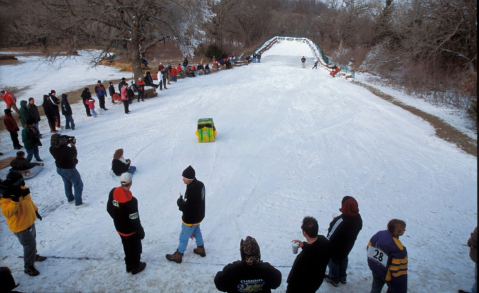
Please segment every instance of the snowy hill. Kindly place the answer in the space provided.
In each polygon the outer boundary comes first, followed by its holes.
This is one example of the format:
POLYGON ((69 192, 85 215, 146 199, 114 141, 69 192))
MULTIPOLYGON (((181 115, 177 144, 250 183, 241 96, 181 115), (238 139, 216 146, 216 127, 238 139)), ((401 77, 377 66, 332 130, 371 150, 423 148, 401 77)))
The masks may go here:
MULTIPOLYGON (((282 286, 275 292, 285 292, 287 277, 296 256, 291 253, 290 240, 302 238, 300 223, 305 215, 317 217, 321 234, 325 234, 333 215, 338 213, 342 196, 351 195, 357 199, 364 226, 349 257, 348 284, 333 289, 325 282, 317 292, 368 292, 373 279, 367 265, 365 248, 372 234, 384 229, 391 218, 406 220, 407 230, 401 240, 409 252, 409 292, 452 292, 472 286, 474 274, 465 244, 477 222, 477 159, 435 136, 433 128, 421 119, 373 95, 368 91, 343 79, 331 78, 325 69, 311 70, 313 62, 309 48, 302 43, 284 43, 275 46, 263 55, 262 62, 206 76, 177 81, 155 98, 130 105, 131 115, 124 115, 122 105, 112 106, 95 119, 85 116, 83 105, 73 105, 76 130, 62 133, 76 136, 79 153, 78 169, 84 182, 83 200, 91 206, 78 210, 66 203, 61 177, 56 172, 54 161, 48 151, 50 135, 45 135, 40 153, 45 162, 45 170, 27 184, 44 220, 36 222, 38 252, 51 258, 36 265, 42 275, 32 278, 23 273, 22 247, 7 226, 3 216, 0 220, 0 265, 10 266, 22 292, 109 292, 118 291, 141 292, 215 292, 213 277, 225 265, 240 258, 239 241, 249 235, 258 239, 263 260, 277 267, 283 274, 282 286), (138 199, 141 218, 146 234, 143 244, 142 260, 148 262, 145 271, 135 276, 125 273, 121 241, 106 210, 106 201, 110 190, 120 184, 109 174, 113 152, 121 147, 137 169, 133 180, 132 193, 138 199), (164 255, 175 251, 181 226, 181 214, 176 205, 176 198, 186 190, 180 174, 190 163, 196 170, 197 178, 206 185, 206 219, 201 223, 207 256, 203 258, 192 253, 195 244, 191 240, 181 264, 167 262, 164 255), (199 144, 194 133, 198 118, 213 118, 218 131, 216 143, 199 144), (301 69, 300 57, 308 57, 307 69, 301 69)), ((78 66, 77 70, 65 71, 61 79, 42 70, 42 65, 23 57, 24 64, 0 68, 13 74, 30 66, 32 83, 28 93, 39 101, 42 94, 54 88, 58 93, 96 81, 118 78, 126 74, 105 67, 85 72, 86 64, 78 60, 65 61, 62 66, 78 66)), ((2 152, 13 155, 8 134, 1 133, 2 152)), ((11 87, 21 83, 2 75, 2 82, 11 87)), ((47 134, 46 119, 42 119, 42 131, 47 134)))

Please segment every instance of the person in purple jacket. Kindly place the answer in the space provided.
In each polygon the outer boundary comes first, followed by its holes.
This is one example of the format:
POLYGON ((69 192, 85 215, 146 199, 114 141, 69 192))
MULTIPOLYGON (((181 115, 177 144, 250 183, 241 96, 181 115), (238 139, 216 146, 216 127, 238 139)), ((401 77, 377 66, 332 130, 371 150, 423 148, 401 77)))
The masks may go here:
POLYGON ((373 276, 372 288, 370 293, 380 293, 386 283, 388 287, 388 293, 407 293, 407 279, 408 257, 406 247, 404 247, 399 239, 404 233, 406 228, 406 224, 403 220, 393 219, 388 223, 387 230, 377 232, 370 240, 367 247, 368 265, 372 272, 373 276))

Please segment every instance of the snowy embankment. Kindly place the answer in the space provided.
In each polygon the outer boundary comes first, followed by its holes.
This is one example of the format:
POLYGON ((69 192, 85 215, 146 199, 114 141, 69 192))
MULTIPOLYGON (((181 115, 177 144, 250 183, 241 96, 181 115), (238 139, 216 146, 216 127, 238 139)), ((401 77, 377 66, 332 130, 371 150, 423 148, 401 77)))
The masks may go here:
MULTIPOLYGON (((77 167, 84 181, 84 200, 91 206, 78 210, 66 203, 62 180, 56 173, 54 162, 48 151, 50 135, 44 136, 40 154, 45 162, 45 170, 27 183, 44 219, 36 222, 38 252, 51 258, 37 266, 41 276, 31 278, 23 273, 22 248, 1 217, 0 222, 0 263, 11 268, 22 292, 106 292, 119 291, 142 292, 215 292, 213 276, 228 263, 239 259, 239 241, 249 235, 255 237, 260 245, 262 259, 279 268, 283 275, 282 286, 275 292, 284 292, 289 271, 295 257, 291 252, 290 240, 302 238, 300 226, 304 216, 309 215, 318 218, 321 234, 326 234, 332 215, 337 213, 343 195, 351 195, 357 199, 364 224, 349 258, 348 284, 333 288, 325 282, 317 292, 368 292, 372 279, 366 260, 365 248, 371 236, 384 228, 391 218, 406 220, 407 230, 401 240, 409 252, 409 292, 452 292, 473 285, 474 272, 465 244, 477 222, 477 159, 461 151, 453 145, 435 137, 433 128, 418 117, 375 96, 365 89, 340 78, 331 78, 325 69, 311 70, 312 58, 308 47, 298 43, 282 43, 263 54, 262 62, 211 75, 181 80, 160 92, 159 97, 132 104, 130 115, 124 115, 122 106, 106 105, 110 110, 94 118, 87 118, 81 104, 72 105, 77 129, 63 133, 76 136, 79 153, 77 167), (105 208, 108 192, 119 183, 109 175, 113 152, 120 147, 138 169, 133 180, 132 193, 138 198, 140 214, 146 234, 143 244, 142 260, 147 262, 147 270, 135 276, 125 273, 121 241, 105 208), (194 246, 191 240, 181 264, 169 263, 164 254, 175 252, 182 220, 175 201, 185 189, 180 173, 190 164, 196 169, 197 178, 206 184, 206 217, 201 225, 207 255, 204 259, 192 253, 194 246), (197 119, 213 117, 218 133, 215 143, 199 144, 194 133, 197 119), (307 56, 309 68, 301 69, 300 57, 307 56)), ((58 93, 87 84, 120 77, 124 74, 105 67, 85 72, 85 65, 64 62, 68 67, 45 72, 29 62, 17 66, 30 69, 28 79, 33 81, 24 100, 31 94, 37 99, 54 88, 58 93)), ((15 66, 4 66, 0 68, 19 78, 1 80, 6 85, 19 86, 23 84, 15 66)), ((1 133, 2 152, 12 155, 7 134, 1 133)), ((42 123, 42 131, 47 134, 47 127, 42 123)))

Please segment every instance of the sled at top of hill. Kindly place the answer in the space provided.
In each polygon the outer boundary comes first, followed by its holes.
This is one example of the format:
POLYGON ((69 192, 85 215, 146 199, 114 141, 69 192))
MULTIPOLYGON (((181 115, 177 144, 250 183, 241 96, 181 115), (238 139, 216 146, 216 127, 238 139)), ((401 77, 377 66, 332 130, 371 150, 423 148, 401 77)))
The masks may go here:
POLYGON ((341 69, 341 67, 337 66, 339 67, 334 68, 333 66, 332 70, 333 69, 330 73, 330 74, 333 78, 341 69))
POLYGON ((214 142, 217 134, 217 132, 212 118, 202 118, 198 120, 197 129, 198 130, 194 133, 198 136, 198 141, 199 143, 206 142, 214 142))

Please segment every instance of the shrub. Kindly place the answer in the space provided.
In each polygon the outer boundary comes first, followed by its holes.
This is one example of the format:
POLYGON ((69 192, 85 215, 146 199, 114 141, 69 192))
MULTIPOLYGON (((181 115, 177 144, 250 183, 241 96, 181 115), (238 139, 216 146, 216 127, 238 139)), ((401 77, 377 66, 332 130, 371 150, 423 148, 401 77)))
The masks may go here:
POLYGON ((221 48, 216 45, 216 43, 211 43, 206 50, 205 56, 209 58, 213 58, 213 57, 217 58, 221 58, 225 56, 227 56, 226 55, 221 48))

